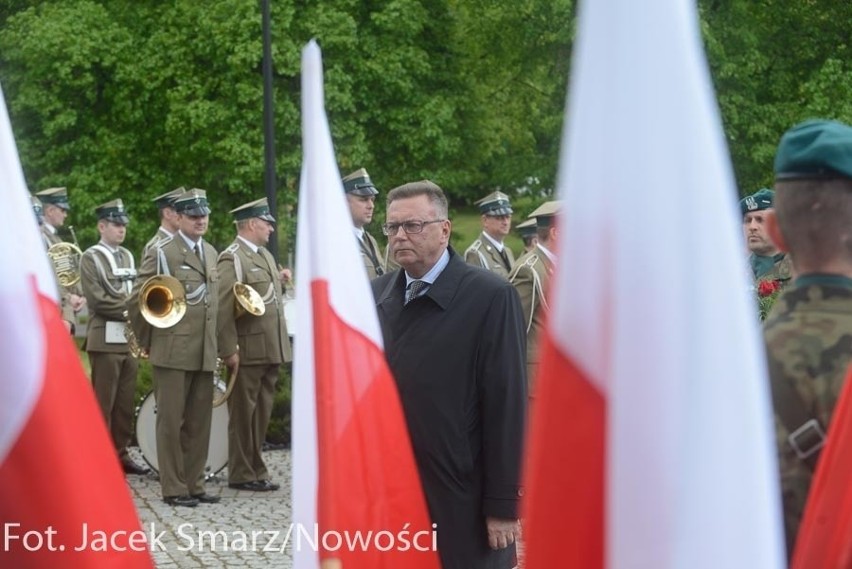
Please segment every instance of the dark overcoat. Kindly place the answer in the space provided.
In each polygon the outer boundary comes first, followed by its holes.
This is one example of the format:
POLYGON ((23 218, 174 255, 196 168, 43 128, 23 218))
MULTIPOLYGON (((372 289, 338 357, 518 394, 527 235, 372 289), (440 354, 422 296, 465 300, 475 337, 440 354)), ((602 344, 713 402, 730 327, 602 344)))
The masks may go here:
POLYGON ((494 553, 488 546, 485 517, 517 518, 520 489, 520 470, 526 400, 525 361, 525 332, 519 296, 511 284, 486 270, 468 265, 451 249, 449 263, 424 295, 403 306, 405 275, 401 269, 372 281, 388 361, 398 387, 432 522, 437 523, 438 547, 444 569, 510 568, 514 557, 514 546, 494 553))

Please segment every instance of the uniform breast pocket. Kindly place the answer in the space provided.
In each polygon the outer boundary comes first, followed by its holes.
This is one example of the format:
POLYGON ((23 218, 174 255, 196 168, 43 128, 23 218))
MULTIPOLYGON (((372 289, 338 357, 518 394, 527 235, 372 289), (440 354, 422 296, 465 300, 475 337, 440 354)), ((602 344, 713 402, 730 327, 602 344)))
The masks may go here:
POLYGON ((245 273, 244 278, 244 283, 251 285, 256 289, 260 289, 262 285, 272 281, 266 271, 258 270, 250 270, 245 273))
POLYGON ((201 286, 204 282, 202 275, 195 271, 184 269, 180 269, 175 272, 175 278, 179 280, 183 285, 187 294, 191 294, 201 286))

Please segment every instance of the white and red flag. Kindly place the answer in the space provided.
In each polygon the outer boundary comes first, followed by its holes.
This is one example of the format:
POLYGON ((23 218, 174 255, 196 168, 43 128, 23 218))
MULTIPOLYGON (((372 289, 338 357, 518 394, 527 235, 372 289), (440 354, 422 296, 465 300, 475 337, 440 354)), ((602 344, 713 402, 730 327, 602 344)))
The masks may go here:
POLYGON ((0 361, 4 367, 0 384, 0 517, 4 531, 0 565, 11 568, 147 568, 153 566, 128 488, 97 404, 74 345, 61 320, 57 302, 56 283, 48 262, 24 179, 4 99, 0 93, 0 185, 3 203, 0 209, 0 232, 4 245, 0 249, 0 361), (131 550, 131 534, 136 541, 138 551, 131 550))
POLYGON ((382 338, 366 271, 361 259, 335 157, 325 110, 320 48, 312 40, 302 51, 302 106, 303 160, 300 186, 296 266, 297 300, 293 393, 293 519, 295 526, 291 540, 296 568, 341 567, 348 569, 438 569, 439 563, 433 544, 428 513, 396 387, 384 356, 382 338), (311 542, 319 542, 315 552, 311 542))
POLYGON ((536 397, 533 407, 525 476, 524 533, 527 544, 527 568, 608 569, 779 569, 784 566, 779 490, 768 383, 754 300, 749 293, 734 181, 699 33, 694 0, 588 0, 581 3, 558 177, 559 198, 563 201, 559 223, 558 264, 553 283, 536 397))

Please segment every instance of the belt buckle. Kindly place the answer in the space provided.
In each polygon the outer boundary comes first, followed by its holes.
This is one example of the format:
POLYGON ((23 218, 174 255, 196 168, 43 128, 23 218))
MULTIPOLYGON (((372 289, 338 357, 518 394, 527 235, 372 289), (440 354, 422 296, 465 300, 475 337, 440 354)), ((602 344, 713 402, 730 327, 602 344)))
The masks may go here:
POLYGON ((803 424, 788 436, 787 440, 793 449, 795 453, 800 459, 805 460, 818 451, 824 446, 826 436, 819 422, 814 417, 803 424), (817 442, 808 445, 806 439, 815 436, 819 438, 817 442))

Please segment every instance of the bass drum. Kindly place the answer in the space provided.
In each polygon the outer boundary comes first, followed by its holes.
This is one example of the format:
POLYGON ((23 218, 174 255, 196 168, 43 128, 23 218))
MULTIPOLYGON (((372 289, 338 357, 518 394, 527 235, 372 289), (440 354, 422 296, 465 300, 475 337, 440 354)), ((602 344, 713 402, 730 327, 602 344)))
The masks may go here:
MULTIPOLYGON (((210 437, 207 460, 205 468, 205 478, 210 479, 227 465, 228 457, 228 427, 229 417, 227 405, 222 405, 213 408, 210 437)), ((138 409, 136 420, 136 435, 139 447, 146 463, 155 471, 159 472, 157 455, 156 434, 156 405, 153 391, 147 394, 138 409)), ((218 381, 215 386, 214 398, 221 396, 225 390, 225 384, 218 381)))

